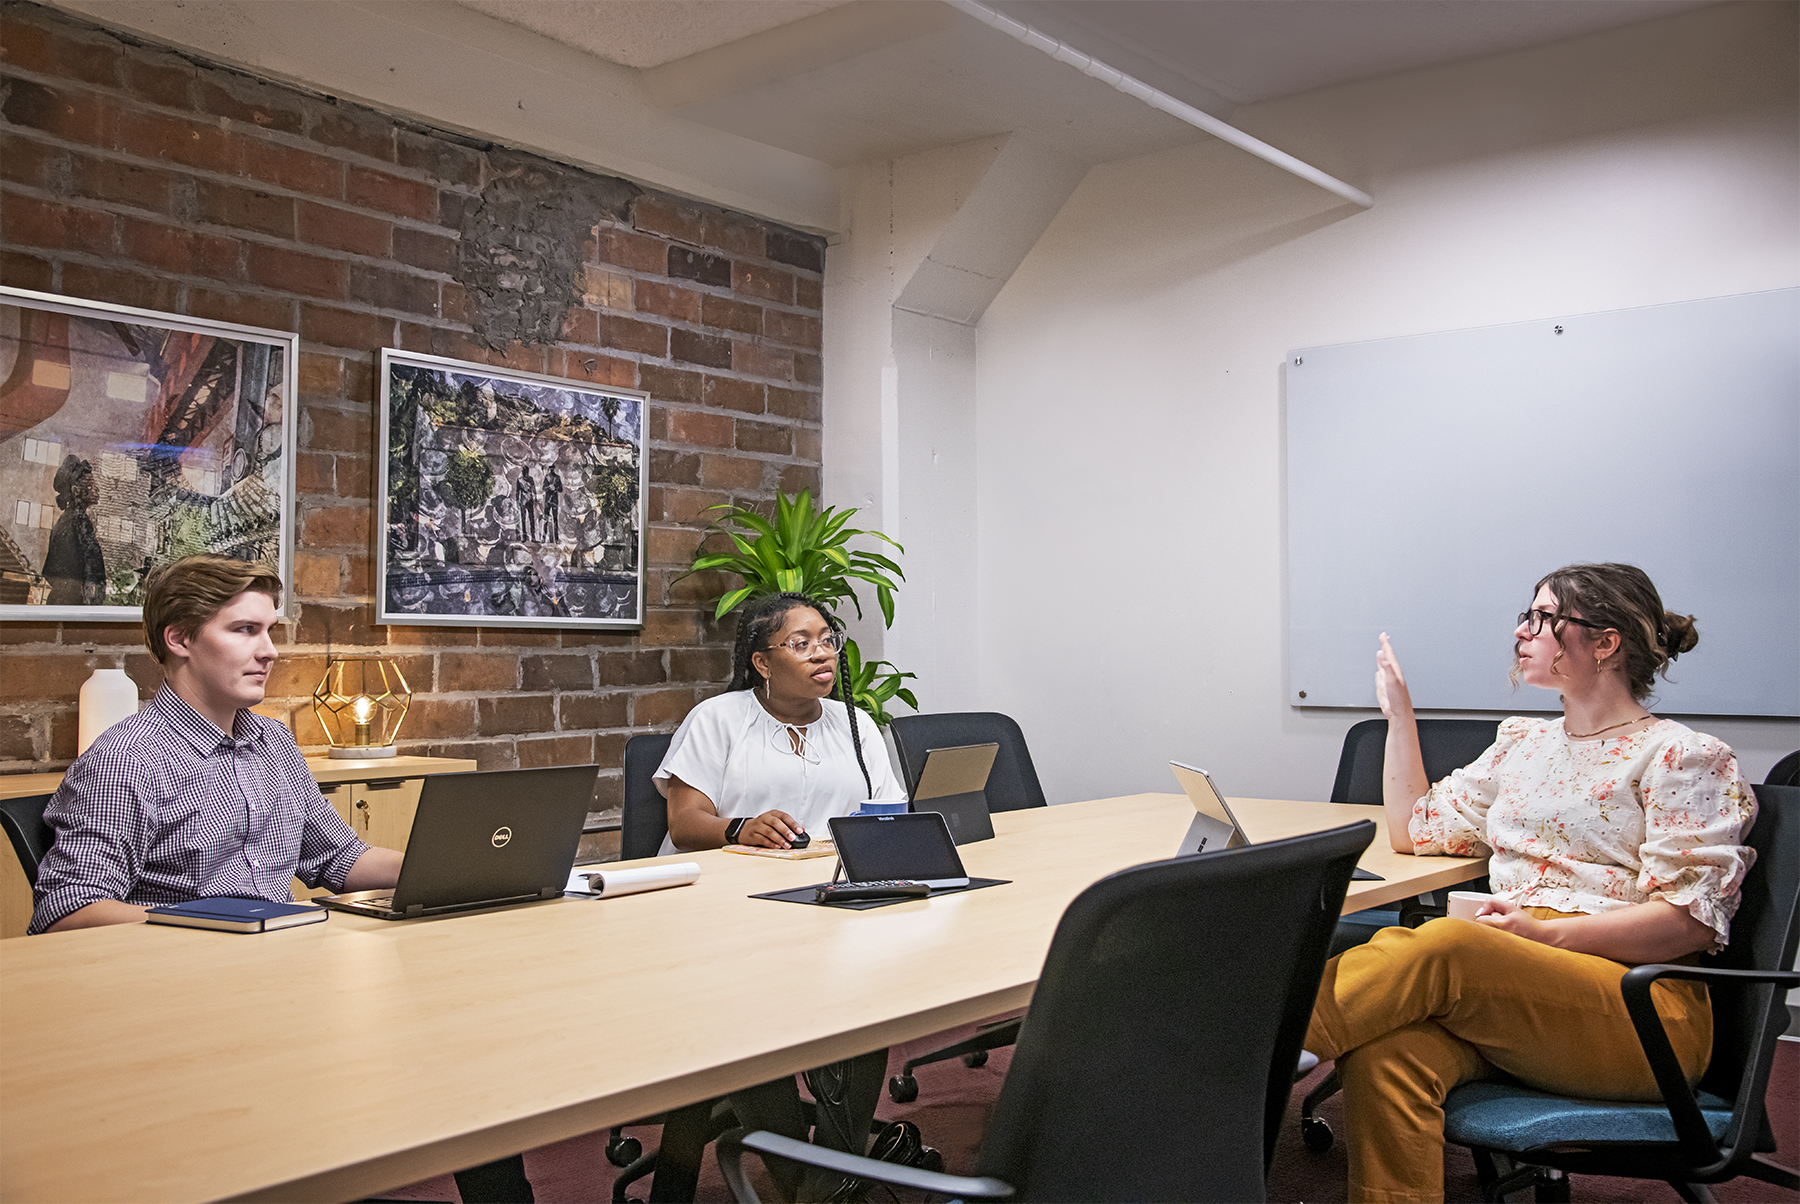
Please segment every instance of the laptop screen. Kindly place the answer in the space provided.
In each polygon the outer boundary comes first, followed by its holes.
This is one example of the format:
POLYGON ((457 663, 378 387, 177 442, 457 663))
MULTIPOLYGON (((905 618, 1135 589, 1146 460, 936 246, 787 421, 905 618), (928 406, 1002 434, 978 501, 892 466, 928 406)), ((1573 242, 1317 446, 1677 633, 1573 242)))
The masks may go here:
POLYGON ((887 815, 838 817, 828 821, 847 877, 854 881, 910 880, 945 886, 966 886, 969 880, 942 816, 933 811, 887 815))

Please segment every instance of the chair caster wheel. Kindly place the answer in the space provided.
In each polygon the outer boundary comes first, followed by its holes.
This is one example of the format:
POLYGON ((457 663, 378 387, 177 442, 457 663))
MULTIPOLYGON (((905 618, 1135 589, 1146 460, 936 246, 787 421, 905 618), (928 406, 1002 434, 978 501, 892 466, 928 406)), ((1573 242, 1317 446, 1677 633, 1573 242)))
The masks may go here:
POLYGON ((962 1056, 962 1062, 971 1069, 983 1067, 987 1062, 989 1055, 987 1050, 978 1050, 962 1056))
POLYGON ((944 1162, 941 1152, 933 1147, 926 1146, 921 1149, 920 1157, 916 1164, 919 1168, 932 1173, 944 1173, 944 1162))
POLYGON ((1302 1121, 1302 1134, 1303 1142, 1307 1149, 1315 1154, 1323 1154, 1331 1148, 1334 1140, 1333 1132, 1325 1121, 1312 1118, 1307 1118, 1302 1121))
POLYGON ((918 1097, 918 1087, 915 1076, 904 1072, 889 1079, 888 1090, 890 1097, 895 1103, 911 1103, 918 1097))
POLYGON ((636 1138, 624 1136, 617 1136, 608 1140, 605 1149, 607 1160, 616 1167, 624 1168, 629 1166, 641 1156, 642 1150, 641 1142, 636 1138))

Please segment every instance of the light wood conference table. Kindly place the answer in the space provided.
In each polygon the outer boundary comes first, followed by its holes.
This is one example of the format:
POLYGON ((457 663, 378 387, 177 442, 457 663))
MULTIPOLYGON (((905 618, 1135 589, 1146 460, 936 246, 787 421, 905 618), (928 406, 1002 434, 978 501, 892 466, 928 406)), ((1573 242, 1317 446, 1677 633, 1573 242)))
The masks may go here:
MULTIPOLYGON (((12 1204, 43 1200, 350 1199, 647 1115, 803 1069, 1027 1006, 1057 921, 1075 895, 1108 872, 1170 855, 1193 814, 1183 795, 1146 794, 994 815, 998 838, 961 849, 971 875, 1011 879, 1011 884, 860 912, 749 899, 748 894, 826 880, 832 859, 791 862, 713 852, 676 856, 704 867, 695 886, 605 900, 566 899, 480 914, 393 924, 334 913, 329 922, 254 937, 132 924, 0 943, 0 1198, 12 1204)), ((1485 860, 1395 855, 1379 835, 1362 863, 1387 881, 1351 883, 1348 912, 1479 876, 1485 860)), ((1233 809, 1259 842, 1380 816, 1380 808, 1234 798, 1233 809)))

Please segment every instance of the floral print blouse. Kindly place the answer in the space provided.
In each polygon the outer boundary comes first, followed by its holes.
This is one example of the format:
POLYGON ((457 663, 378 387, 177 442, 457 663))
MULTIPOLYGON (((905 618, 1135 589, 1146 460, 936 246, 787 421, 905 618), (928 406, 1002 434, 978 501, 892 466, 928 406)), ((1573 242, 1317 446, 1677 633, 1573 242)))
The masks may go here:
POLYGON ((1728 745, 1671 720, 1661 719, 1642 731, 1616 738, 1571 739, 1562 721, 1513 716, 1500 724, 1497 742, 1472 764, 1449 774, 1415 804, 1409 830, 1417 854, 1476 856, 1492 852, 1489 875, 1494 893, 1524 905, 1591 914, 1662 898, 1715 929, 1714 952, 1726 945, 1742 882, 1756 855, 1741 843, 1756 815, 1756 802, 1728 745))

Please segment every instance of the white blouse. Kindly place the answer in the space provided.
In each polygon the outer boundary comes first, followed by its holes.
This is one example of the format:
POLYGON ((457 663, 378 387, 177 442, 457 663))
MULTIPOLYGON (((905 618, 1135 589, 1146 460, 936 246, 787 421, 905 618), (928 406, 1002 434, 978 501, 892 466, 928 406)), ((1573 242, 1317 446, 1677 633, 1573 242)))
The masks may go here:
MULTIPOLYGON (((822 715, 811 724, 793 729, 803 733, 802 752, 795 753, 789 727, 768 714, 752 689, 724 693, 699 703, 681 723, 653 780, 666 799, 672 776, 705 794, 721 818, 752 817, 776 808, 794 817, 808 833, 828 838, 827 819, 854 813, 865 800, 904 801, 908 796, 891 769, 884 742, 875 724, 859 712, 857 729, 869 778, 867 785, 856 759, 845 704, 832 699, 822 699, 822 715)), ((667 836, 661 853, 678 851, 667 836)))
POLYGON ((1756 816, 1756 802, 1728 745, 1671 720, 1660 720, 1638 733, 1607 739, 1571 739, 1562 721, 1513 716, 1500 725, 1497 742, 1475 762, 1448 775, 1415 804, 1409 830, 1417 854, 1476 856, 1492 851, 1489 875, 1494 893, 1521 904, 1589 915, 1659 898, 1684 909, 1716 931, 1715 951, 1726 944, 1741 884, 1756 855, 1741 843, 1756 816))

